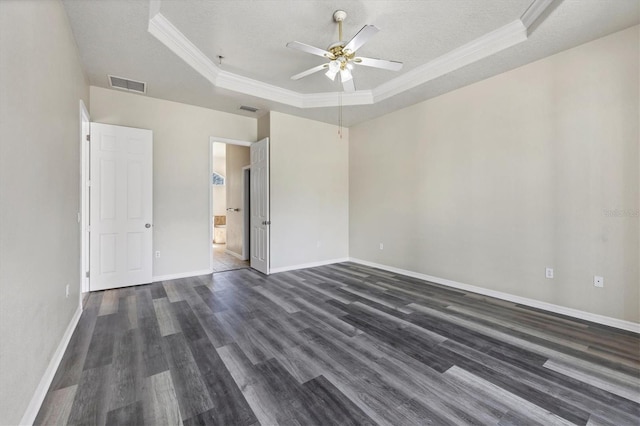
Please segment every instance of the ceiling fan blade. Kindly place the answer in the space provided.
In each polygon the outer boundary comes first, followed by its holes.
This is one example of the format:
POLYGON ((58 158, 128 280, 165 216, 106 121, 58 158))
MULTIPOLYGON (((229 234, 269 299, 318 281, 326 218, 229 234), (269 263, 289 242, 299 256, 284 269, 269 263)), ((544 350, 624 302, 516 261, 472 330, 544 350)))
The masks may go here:
POLYGON ((315 55, 327 58, 333 58, 333 55, 329 52, 325 50, 312 46, 302 43, 295 41, 289 42, 286 46, 293 49, 298 50, 315 55))
POLYGON ((380 30, 373 25, 365 25, 345 46, 342 50, 348 50, 352 52, 356 51, 363 45, 374 35, 380 30))
POLYGON ((324 64, 317 66, 304 71, 291 77, 291 80, 297 80, 312 74, 323 70, 328 68, 328 64, 324 64))
POLYGON ((343 87, 343 90, 346 92, 353 92, 355 91, 355 87, 353 78, 350 79, 342 83, 343 87))
POLYGON ((402 68, 403 64, 402 62, 392 61, 377 59, 361 57, 357 57, 353 59, 353 63, 360 65, 377 68, 394 71, 398 71, 402 68))

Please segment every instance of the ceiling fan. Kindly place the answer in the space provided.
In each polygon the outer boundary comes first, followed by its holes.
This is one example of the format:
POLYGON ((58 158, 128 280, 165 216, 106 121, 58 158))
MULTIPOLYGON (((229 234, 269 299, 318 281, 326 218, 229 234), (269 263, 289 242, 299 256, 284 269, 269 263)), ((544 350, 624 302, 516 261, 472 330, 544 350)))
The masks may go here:
POLYGON ((326 50, 295 41, 287 43, 287 47, 326 58, 329 62, 309 69, 291 77, 292 80, 297 80, 320 71, 327 70, 325 74, 329 79, 335 81, 336 76, 339 72, 344 91, 349 92, 355 91, 352 72, 353 65, 360 65, 394 71, 400 70, 404 66, 402 62, 384 60, 356 56, 356 51, 361 47, 374 35, 380 30, 375 25, 366 25, 348 42, 342 41, 342 23, 347 16, 346 11, 338 10, 333 13, 333 20, 338 23, 339 41, 330 45, 326 50))

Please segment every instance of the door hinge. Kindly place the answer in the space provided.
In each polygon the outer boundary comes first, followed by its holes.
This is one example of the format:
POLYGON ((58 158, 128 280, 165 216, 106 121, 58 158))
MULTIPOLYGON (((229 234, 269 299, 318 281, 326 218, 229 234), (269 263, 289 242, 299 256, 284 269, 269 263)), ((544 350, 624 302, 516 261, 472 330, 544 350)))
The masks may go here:
POLYGON ((91 139, 90 134, 87 134, 86 137, 86 141, 90 141, 91 139))
POLYGON ((91 225, 87 226, 87 232, 91 232, 91 227, 89 226, 91 225))
POLYGON ((87 187, 91 187, 91 180, 87 180, 87 187))
POLYGON ((85 273, 86 278, 90 278, 90 271, 86 271, 86 275, 85 273))

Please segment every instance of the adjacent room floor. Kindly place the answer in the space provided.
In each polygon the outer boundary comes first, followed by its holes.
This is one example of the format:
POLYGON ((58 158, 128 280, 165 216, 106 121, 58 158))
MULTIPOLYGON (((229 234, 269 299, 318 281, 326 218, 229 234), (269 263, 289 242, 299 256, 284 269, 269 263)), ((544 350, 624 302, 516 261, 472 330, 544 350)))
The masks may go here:
POLYGON ((217 244, 213 243, 213 272, 220 272, 238 269, 245 268, 249 267, 249 262, 238 258, 226 252, 226 244, 217 244))
POLYGON ((109 291, 92 293, 38 416, 36 424, 159 424, 282 425, 383 424, 389 425, 436 424, 522 424, 637 425, 640 414, 639 341, 638 335, 350 263, 346 263, 266 276, 247 269, 109 291))

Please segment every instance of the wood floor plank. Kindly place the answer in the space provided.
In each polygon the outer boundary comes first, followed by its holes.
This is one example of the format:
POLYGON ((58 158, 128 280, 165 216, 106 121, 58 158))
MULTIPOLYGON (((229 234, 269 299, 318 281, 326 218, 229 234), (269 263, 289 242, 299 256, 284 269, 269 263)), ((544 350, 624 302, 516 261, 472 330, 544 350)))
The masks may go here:
POLYGON ((216 349, 220 357, 247 401, 261 425, 271 425, 280 424, 282 414, 278 412, 278 406, 273 395, 266 391, 255 369, 251 363, 244 355, 241 349, 233 344, 216 349))
POLYGON ((169 371, 165 371, 146 378, 142 400, 143 404, 143 417, 147 425, 183 425, 175 389, 169 371))
POLYGON ((203 378, 190 350, 187 341, 189 340, 181 333, 166 336, 163 339, 163 345, 170 368, 171 376, 176 393, 182 418, 187 419, 209 410, 214 407, 205 384, 203 378))
POLYGON ((107 415, 106 424, 110 426, 144 425, 143 406, 141 401, 136 401, 132 403, 108 412, 107 415))
POLYGON ((224 363, 211 343, 207 338, 196 341, 186 340, 197 365, 214 406, 212 409, 185 420, 185 424, 213 424, 228 425, 232 424, 251 425, 257 422, 257 418, 249 406, 224 363))
POLYGON ((544 365, 544 367, 555 371, 564 375, 594 386, 620 396, 636 403, 640 405, 640 383, 630 380, 629 378, 611 371, 604 371, 600 369, 590 369, 582 368, 577 365, 572 365, 568 363, 554 360, 548 360, 544 365))
POLYGON ((157 298, 152 300, 161 335, 164 337, 168 335, 178 333, 182 331, 180 324, 167 298, 157 298))
POLYGON ((91 342, 87 350, 87 353, 83 369, 87 370, 111 364, 112 360, 116 329, 120 326, 121 315, 115 314, 108 314, 110 315, 98 316, 93 332, 91 342))
POLYGON ((137 303, 135 293, 134 291, 133 294, 124 297, 120 297, 118 311, 122 313, 122 317, 126 323, 125 325, 127 329, 133 329, 138 328, 138 324, 137 303))
POLYGON ((97 309, 85 309, 71 338, 66 351, 55 374, 50 387, 51 390, 55 390, 65 388, 79 383, 83 369, 88 349, 91 342, 94 329, 97 317, 97 309))
POLYGON ((170 280, 168 281, 163 281, 162 284, 167 295, 168 300, 172 303, 183 301, 184 297, 179 288, 181 285, 179 280, 170 280))
POLYGON ((640 335, 620 330, 364 266, 348 262, 266 276, 247 269, 91 293, 36 420, 36 424, 245 425, 459 425, 464 424, 525 425, 636 425, 640 416, 640 335))
POLYGON ((47 394, 38 414, 34 422, 34 425, 60 425, 67 424, 77 389, 77 385, 67 387, 52 391, 47 394))
MULTIPOLYGON (((115 346, 112 366, 114 374, 112 376, 108 394, 109 402, 108 406, 110 411, 116 410, 134 404, 138 399, 142 389, 143 383, 143 372, 141 344, 141 337, 137 329, 131 329, 118 337, 115 346)), ((117 415, 118 420, 121 416, 136 412, 131 407, 117 415)))
POLYGON ((104 365, 99 367, 84 370, 76 390, 74 400, 69 415, 68 424, 73 425, 96 425, 101 426, 106 424, 108 392, 111 376, 111 365, 104 365))
POLYGON ((118 312, 119 300, 119 290, 106 290, 103 296, 102 301, 98 315, 100 316, 113 314, 118 312))
MULTIPOLYGON (((139 317, 139 330, 141 338, 142 354, 143 359, 144 375, 146 377, 152 376, 169 369, 162 344, 162 337, 155 313, 148 316, 139 317)), ((152 303, 149 294, 149 303, 151 308, 151 312, 154 312, 152 303)))

